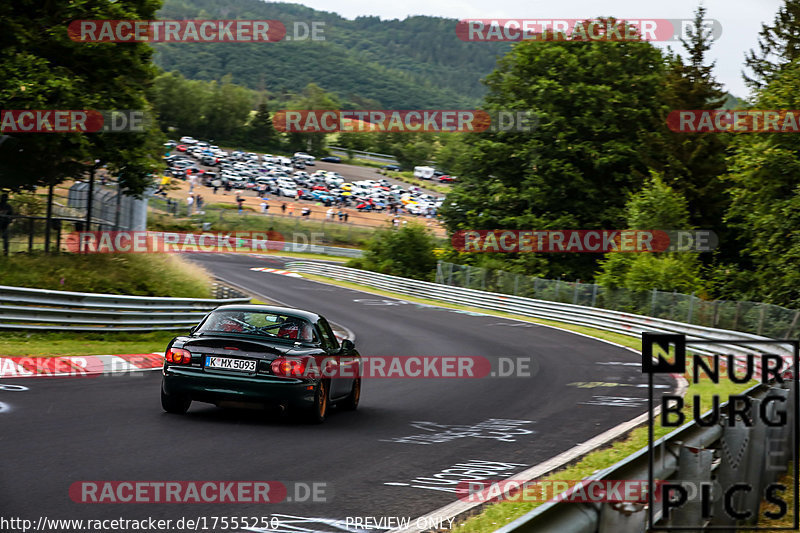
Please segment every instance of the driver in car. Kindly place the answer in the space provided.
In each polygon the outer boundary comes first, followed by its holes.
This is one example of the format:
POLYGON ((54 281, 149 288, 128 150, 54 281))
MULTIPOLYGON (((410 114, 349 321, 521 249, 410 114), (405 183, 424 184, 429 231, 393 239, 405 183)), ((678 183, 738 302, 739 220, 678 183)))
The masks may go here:
POLYGON ((311 326, 308 322, 291 318, 287 318, 282 324, 278 332, 278 337, 283 338, 311 342, 313 339, 313 330, 311 326))

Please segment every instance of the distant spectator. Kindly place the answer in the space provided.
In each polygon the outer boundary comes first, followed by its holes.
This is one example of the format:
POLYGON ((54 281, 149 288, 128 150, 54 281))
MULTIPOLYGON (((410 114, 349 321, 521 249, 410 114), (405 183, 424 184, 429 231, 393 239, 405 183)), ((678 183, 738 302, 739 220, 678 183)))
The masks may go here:
POLYGON ((310 217, 311 212, 310 208, 306 207, 305 206, 302 210, 302 216, 307 218, 310 217))
POLYGON ((338 213, 338 218, 340 222, 342 222, 344 217, 344 214, 342 210, 339 210, 338 213))
POLYGON ((326 213, 326 218, 329 220, 333 220, 334 216, 334 210, 332 207, 328 209, 326 213))
POLYGON ((284 202, 281 206, 282 215, 283 214, 285 214, 287 209, 287 204, 284 202))
POLYGON ((204 205, 204 200, 202 196, 203 195, 198 194, 196 198, 196 206, 199 213, 202 209, 204 205))
POLYGON ((218 185, 214 184, 213 187, 213 194, 217 194, 219 187, 218 185))
POLYGON ((347 212, 345 212, 344 215, 344 222, 346 223, 348 220, 349 216, 347 212))
POLYGON ((187 215, 192 215, 193 211, 194 199, 193 195, 190 193, 187 199, 187 215))
POLYGON ((260 209, 262 214, 266 214, 267 211, 269 206, 266 200, 262 200, 261 204, 260 205, 260 209))
POLYGON ((4 255, 8 255, 9 251, 9 234, 8 230, 12 219, 10 218, 14 215, 14 211, 12 207, 8 202, 8 194, 4 193, 0 197, 0 238, 2 238, 3 244, 3 251, 4 255))

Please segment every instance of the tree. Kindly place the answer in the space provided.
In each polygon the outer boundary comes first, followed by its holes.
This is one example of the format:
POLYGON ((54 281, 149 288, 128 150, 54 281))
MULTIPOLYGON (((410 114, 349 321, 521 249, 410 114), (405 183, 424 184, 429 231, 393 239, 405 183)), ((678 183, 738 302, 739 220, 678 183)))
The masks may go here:
MULTIPOLYGON (((5 110, 150 110, 144 94, 157 72, 151 63, 152 49, 145 43, 88 43, 71 41, 66 29, 71 21, 83 19, 154 19, 159 2, 146 0, 133 4, 102 0, 79 2, 60 0, 44 3, 10 0, 0 4, 0 16, 11 30, 0 36, 0 99, 5 110)), ((150 173, 160 165, 160 150, 154 151, 155 143, 147 134, 93 133, 77 133, 14 133, 0 145, 0 187, 17 190, 42 185, 53 185, 69 177, 79 177, 96 159, 116 170, 129 163, 132 170, 121 177, 121 187, 137 195, 150 185, 150 173)))
POLYGON ((435 241, 430 232, 422 224, 412 223, 397 229, 391 228, 379 230, 368 243, 364 257, 349 261, 347 266, 371 270, 398 276, 431 281, 434 277, 436 265, 436 257, 434 253, 435 241))
MULTIPOLYGON (((294 110, 340 110, 341 104, 337 96, 331 93, 327 92, 315 83, 309 83, 304 90, 287 104, 287 109, 294 110)), ((294 132, 287 135, 290 150, 307 150, 315 154, 320 154, 325 153, 325 133, 304 133, 294 132)))
POLYGON ((263 102, 258 105, 257 111, 250 123, 247 136, 247 142, 264 150, 270 150, 278 146, 278 136, 275 130, 267 104, 263 102))
MULTIPOLYGON (((781 133, 762 133, 755 135, 740 136, 735 139, 728 177, 731 203, 726 220, 740 237, 733 245, 741 252, 730 265, 721 265, 718 271, 721 292, 740 298, 757 299, 781 305, 800 306, 800 239, 800 161, 797 156, 800 151, 800 142, 797 135, 781 133), (728 275, 723 277, 724 270, 729 270, 728 275)), ((800 83, 800 57, 784 67, 760 92, 756 104, 759 109, 798 109, 800 102, 797 88, 800 83)))
POLYGON ((231 82, 232 77, 229 73, 219 81, 211 81, 211 95, 203 111, 204 138, 240 140, 253 107, 255 93, 247 88, 236 85, 231 82))
POLYGON ((784 0, 784 4, 780 8, 771 26, 762 22, 762 28, 759 34, 758 51, 750 50, 746 56, 746 66, 753 72, 752 77, 743 72, 744 80, 751 89, 759 90, 769 83, 785 66, 800 57, 800 0, 784 0))
MULTIPOLYGON (((687 199, 689 211, 689 222, 698 227, 712 229, 721 235, 726 230, 722 221, 727 205, 722 178, 727 169, 726 152, 730 136, 724 133, 689 133, 673 132, 664 127, 667 118, 665 113, 661 127, 648 135, 653 159, 649 161, 651 168, 657 169, 662 175, 665 182, 681 193, 687 199)), ((695 13, 694 24, 695 30, 691 32, 690 40, 681 42, 688 55, 688 63, 675 53, 667 57, 667 68, 661 98, 667 105, 665 111, 684 110, 709 110, 718 109, 726 102, 726 94, 713 75, 714 63, 706 64, 706 55, 712 44, 711 35, 701 29, 706 13, 706 9, 700 6, 695 13)))
MULTIPOLYGON (((538 125, 531 131, 490 131, 468 135, 465 168, 441 212, 449 230, 468 229, 590 229, 618 227, 624 219, 624 204, 629 193, 639 189, 648 173, 644 142, 646 132, 663 128, 660 89, 664 79, 662 55, 659 50, 645 42, 521 42, 499 61, 497 69, 486 79, 489 90, 484 108, 491 113, 510 111, 530 112, 538 117, 538 125)), ((590 280, 598 259, 587 254, 554 254, 547 257, 547 267, 534 273, 550 277, 565 275, 590 280)), ((542 268, 538 258, 505 254, 503 261, 542 268)))
MULTIPOLYGON (((625 253, 615 252, 606 254, 596 281, 607 288, 624 288, 634 291, 642 291, 654 289, 689 293, 702 290, 701 265, 697 253, 681 252, 651 252, 625 253)), ((665 183, 658 173, 653 172, 645 187, 630 198, 626 205, 626 216, 628 229, 651 230, 689 229, 689 214, 688 203, 684 197, 665 183)))

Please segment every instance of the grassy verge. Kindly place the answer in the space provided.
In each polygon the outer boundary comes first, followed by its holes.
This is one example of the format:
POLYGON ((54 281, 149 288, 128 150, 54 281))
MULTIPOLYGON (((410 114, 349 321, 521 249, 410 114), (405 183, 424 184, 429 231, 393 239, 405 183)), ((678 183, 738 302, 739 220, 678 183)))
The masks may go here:
MULTIPOLYGON (((0 257, 0 284, 45 289, 132 295, 211 298, 211 277, 203 268, 180 257, 163 254, 65 254, 46 256, 33 254, 0 257)), ((82 332, 34 331, 0 332, 0 356, 52 356, 145 353, 163 351, 170 339, 181 331, 140 333, 124 332, 82 332)))
POLYGON ((385 174, 389 177, 402 181, 410 185, 418 186, 418 187, 436 192, 445 195, 449 193, 451 189, 449 186, 437 184, 430 180, 424 180, 414 177, 412 172, 404 171, 400 172, 388 171, 385 174))
MULTIPOLYGON (((0 333, 0 356, 21 357, 47 357, 163 353, 171 338, 188 332, 188 330, 158 331, 145 333, 123 332, 6 332, 0 333)), ((252 303, 272 305, 271 303, 252 298, 252 303)))
POLYGON ((165 254, 93 254, 25 255, 19 254, 0 258, 0 285, 83 292, 92 292, 129 295, 204 298, 211 297, 211 277, 203 268, 177 256, 165 254))
POLYGON ((253 231, 263 232, 270 231, 281 233, 286 241, 308 242, 312 233, 316 233, 314 239, 316 244, 361 247, 374 235, 377 227, 365 227, 314 220, 303 220, 299 217, 268 216, 253 214, 240 214, 227 210, 207 211, 205 215, 196 215, 190 218, 177 218, 169 215, 150 213, 148 220, 148 230, 155 231, 199 232, 204 222, 211 223, 210 231, 218 232, 253 231))
POLYGON ((764 512, 769 511, 775 513, 780 511, 779 507, 762 501, 762 505, 760 511, 761 517, 759 521, 758 526, 762 528, 769 527, 782 528, 780 529, 761 530, 765 533, 778 533, 794 527, 794 492, 792 488, 794 483, 793 468, 793 464, 789 464, 789 473, 777 481, 788 488, 781 493, 781 498, 785 501, 788 510, 785 516, 776 520, 768 519, 764 516, 764 512))
POLYGON ((390 163, 369 160, 356 157, 350 158, 343 156, 343 162, 349 164, 361 166, 366 167, 376 168, 380 168, 390 163))
POLYGON ((111 332, 107 333, 65 332, 4 332, 0 334, 0 356, 22 357, 77 356, 96 355, 141 354, 163 352, 171 338, 186 332, 179 330, 174 331, 160 331, 145 333, 111 332))
MULTIPOLYGON (((408 296, 357 284, 304 273, 305 278, 344 287, 351 288, 378 295, 398 298, 408 301, 520 320, 533 323, 553 326, 613 342, 639 351, 642 342, 638 338, 585 327, 517 315, 510 313, 499 312, 408 296)), ((647 445, 647 426, 634 429, 624 438, 584 456, 577 461, 542 478, 539 480, 577 480, 582 479, 616 463, 647 445)), ((486 507, 480 513, 461 522, 453 529, 453 533, 478 533, 494 531, 536 508, 544 502, 503 501, 486 507)), ((739 385, 728 382, 719 384, 708 383, 690 384, 685 400, 684 412, 690 420, 695 396, 705 412, 710 406, 712 397, 717 394, 723 397, 741 391, 757 383, 754 381, 746 385, 739 385)), ((676 428, 655 427, 655 438, 662 437, 676 428)))

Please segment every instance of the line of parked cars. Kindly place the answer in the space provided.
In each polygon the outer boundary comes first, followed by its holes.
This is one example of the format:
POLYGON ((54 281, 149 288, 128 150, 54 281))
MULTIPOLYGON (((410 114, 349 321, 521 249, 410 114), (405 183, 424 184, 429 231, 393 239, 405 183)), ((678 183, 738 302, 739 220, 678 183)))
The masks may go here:
POLYGON ((418 187, 404 188, 385 179, 348 182, 344 176, 334 171, 319 170, 309 173, 308 166, 315 166, 315 158, 303 152, 296 152, 291 158, 269 154, 259 155, 253 152, 235 151, 227 152, 216 146, 188 137, 181 137, 180 144, 170 140, 165 147, 178 149, 181 153, 164 157, 173 176, 186 179, 187 169, 193 174, 202 175, 202 184, 232 189, 262 191, 279 196, 296 199, 319 201, 327 205, 339 204, 350 205, 365 211, 379 211, 390 209, 394 206, 403 208, 409 213, 421 215, 434 215, 445 199, 426 194, 418 187), (199 165, 214 167, 214 171, 205 171, 201 174, 199 165))

